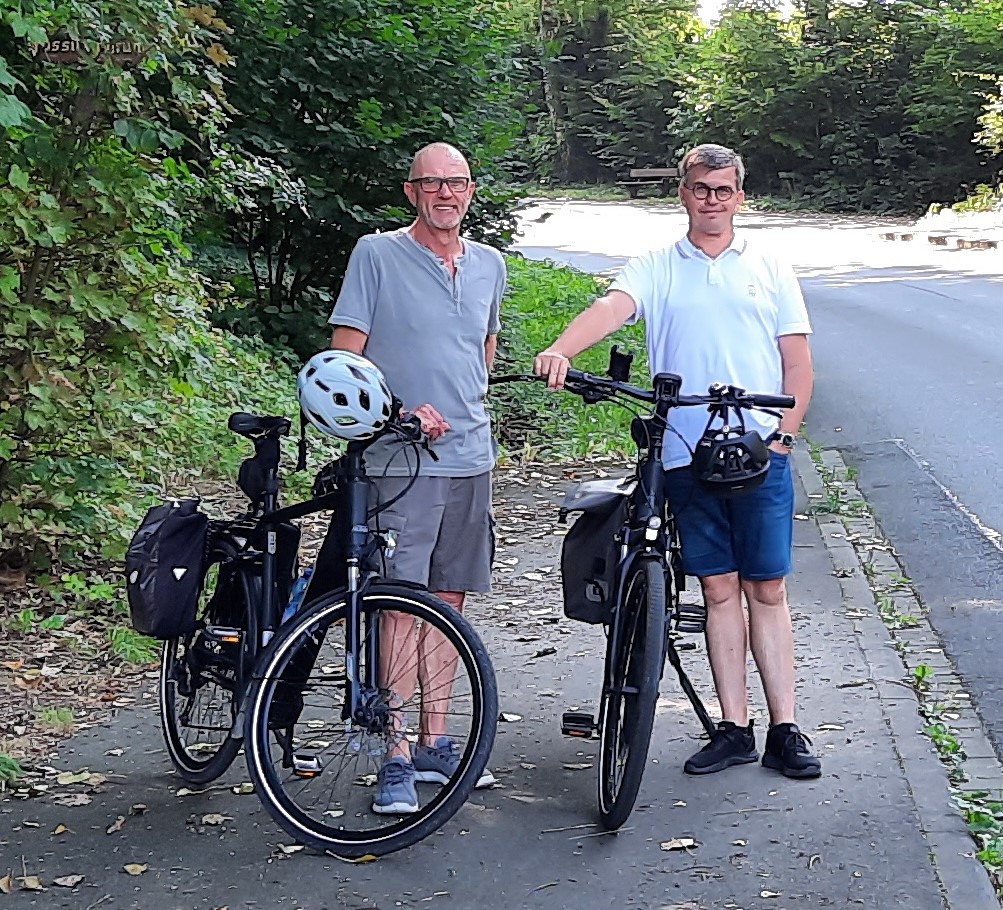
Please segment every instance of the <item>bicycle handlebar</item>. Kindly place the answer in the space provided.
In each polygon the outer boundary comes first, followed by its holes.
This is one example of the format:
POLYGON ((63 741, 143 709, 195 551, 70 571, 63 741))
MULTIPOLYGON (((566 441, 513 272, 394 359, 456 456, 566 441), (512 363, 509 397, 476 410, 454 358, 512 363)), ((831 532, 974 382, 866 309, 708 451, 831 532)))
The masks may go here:
MULTIPOLYGON (((665 393, 671 407, 676 407, 725 405, 744 409, 755 408, 792 408, 795 404, 795 396, 758 393, 751 393, 737 386, 720 383, 712 383, 706 395, 680 395, 671 389, 677 389, 681 378, 674 374, 658 374, 655 378, 656 389, 647 389, 628 383, 574 369, 569 367, 563 389, 590 402, 613 399, 616 395, 623 395, 650 404, 659 400, 658 386, 670 389, 665 393)), ((489 385, 518 381, 546 381, 546 378, 532 374, 507 374, 489 378, 489 385)))

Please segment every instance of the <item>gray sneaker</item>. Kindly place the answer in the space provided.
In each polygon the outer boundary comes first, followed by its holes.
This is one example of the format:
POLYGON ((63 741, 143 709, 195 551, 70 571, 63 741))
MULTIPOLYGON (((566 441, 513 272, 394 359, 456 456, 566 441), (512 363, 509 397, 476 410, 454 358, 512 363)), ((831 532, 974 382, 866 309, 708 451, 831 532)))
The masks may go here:
POLYGON ((383 764, 377 775, 376 793, 373 800, 372 811, 378 814, 406 815, 416 813, 418 809, 418 801, 415 786, 415 767, 398 755, 383 764))
MULTIPOLYGON (((415 779, 419 782, 431 782, 446 784, 459 767, 459 749, 448 736, 441 736, 436 739, 434 746, 418 746, 414 752, 415 779)), ((486 788, 496 783, 496 779, 489 769, 484 769, 474 788, 486 788)))

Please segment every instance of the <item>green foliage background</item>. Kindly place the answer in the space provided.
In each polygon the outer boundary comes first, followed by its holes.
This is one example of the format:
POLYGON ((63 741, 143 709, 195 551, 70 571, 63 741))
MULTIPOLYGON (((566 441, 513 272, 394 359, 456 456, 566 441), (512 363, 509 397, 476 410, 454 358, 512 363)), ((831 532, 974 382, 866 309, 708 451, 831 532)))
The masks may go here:
MULTIPOLYGON (((784 194, 779 172, 795 173, 793 205, 825 210, 920 211, 933 201, 995 207, 1003 142, 1003 0, 799 1, 791 8, 773 0, 727 0, 714 24, 699 20, 695 0, 239 0, 187 5, 174 0, 12 0, 0 8, 0 567, 32 572, 52 564, 117 557, 150 497, 233 469, 242 454, 225 429, 226 415, 237 407, 292 414, 294 367, 321 345, 348 254, 359 235, 408 223, 401 187, 416 148, 446 138, 469 155, 479 188, 467 224, 470 236, 505 247, 514 232, 514 202, 540 184, 613 184, 629 167, 672 163, 695 141, 719 141, 740 149, 748 161, 751 194, 784 194), (53 39, 78 42, 76 60, 48 59, 37 47, 53 39), (125 37, 140 49, 126 59, 107 50, 125 37)), ((588 276, 513 259, 502 358, 521 368, 598 289, 588 276)), ((584 451, 601 439, 623 440, 626 422, 524 384, 495 393, 496 418, 511 452, 548 445, 558 451, 584 451)), ((640 352, 640 336, 627 332, 621 342, 640 352)), ((606 352, 584 364, 601 370, 606 352)))

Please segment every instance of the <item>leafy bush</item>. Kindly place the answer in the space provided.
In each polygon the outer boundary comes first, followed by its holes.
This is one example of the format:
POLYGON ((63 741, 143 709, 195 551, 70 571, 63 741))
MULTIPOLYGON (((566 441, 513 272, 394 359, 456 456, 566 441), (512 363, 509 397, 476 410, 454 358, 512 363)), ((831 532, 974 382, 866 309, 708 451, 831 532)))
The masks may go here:
POLYGON ((40 0, 4 10, 0 19, 0 172, 6 179, 0 189, 0 451, 0 564, 40 567, 62 557, 118 556, 145 503, 142 497, 219 464, 225 409, 256 396, 273 408, 289 399, 291 378, 287 367, 259 342, 230 343, 204 321, 210 294, 227 290, 207 286, 187 262, 183 235, 206 189, 176 151, 208 143, 221 126, 222 108, 216 39, 225 26, 204 7, 190 8, 149 0, 114 6, 83 0, 40 0), (33 49, 57 35, 79 43, 80 60, 55 63, 33 49), (144 48, 139 62, 121 62, 103 49, 124 35, 144 48))

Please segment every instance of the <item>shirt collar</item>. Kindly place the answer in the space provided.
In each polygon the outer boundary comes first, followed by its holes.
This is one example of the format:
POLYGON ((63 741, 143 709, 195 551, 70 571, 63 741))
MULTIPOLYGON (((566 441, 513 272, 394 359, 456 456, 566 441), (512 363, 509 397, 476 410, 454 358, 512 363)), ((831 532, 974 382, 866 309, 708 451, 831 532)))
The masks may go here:
MULTIPOLYGON (((691 242, 688 235, 684 235, 676 244, 676 249, 683 258, 692 258, 710 260, 709 256, 691 242)), ((739 255, 745 252, 747 245, 747 239, 743 232, 736 231, 731 244, 716 258, 720 258, 732 252, 739 255)))

